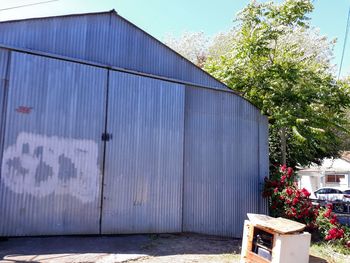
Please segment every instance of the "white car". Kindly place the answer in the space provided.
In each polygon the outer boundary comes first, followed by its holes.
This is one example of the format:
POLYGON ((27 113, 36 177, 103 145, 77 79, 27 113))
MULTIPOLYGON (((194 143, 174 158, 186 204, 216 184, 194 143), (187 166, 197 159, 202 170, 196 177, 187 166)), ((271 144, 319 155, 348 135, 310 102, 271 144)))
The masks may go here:
POLYGON ((344 194, 341 190, 334 188, 325 187, 319 189, 314 193, 316 198, 319 200, 332 201, 343 201, 344 199, 344 194))
POLYGON ((350 202, 350 189, 343 191, 344 196, 343 201, 348 202, 350 202))

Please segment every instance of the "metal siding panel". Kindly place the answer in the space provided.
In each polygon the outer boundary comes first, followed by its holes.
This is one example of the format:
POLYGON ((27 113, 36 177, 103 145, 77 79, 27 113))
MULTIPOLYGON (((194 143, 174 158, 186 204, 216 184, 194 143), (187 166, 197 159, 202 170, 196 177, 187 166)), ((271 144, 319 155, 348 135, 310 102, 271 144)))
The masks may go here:
MULTIPOLYGON (((260 117, 259 128, 259 176, 260 190, 262 193, 264 184, 264 179, 269 177, 269 137, 268 118, 265 116, 261 115, 260 117)), ((260 213, 264 214, 268 214, 268 207, 267 200, 262 198, 258 201, 260 201, 259 206, 260 213)))
MULTIPOLYGON (((5 101, 6 93, 6 86, 7 80, 6 82, 8 66, 9 53, 9 51, 4 49, 0 49, 0 166, 1 164, 1 159, 3 147, 3 138, 5 122, 5 110, 4 108, 6 104, 6 99, 5 101)), ((0 179, 1 177, 1 170, 0 172, 0 179)))
POLYGON ((111 44, 109 42, 109 22, 110 18, 109 14, 99 14, 92 16, 72 16, 47 18, 10 22, 6 22, 0 23, 0 42, 7 45, 41 51, 65 56, 78 59, 83 59, 108 64, 110 58, 108 54, 108 48, 111 44))
POLYGON ((26 235, 99 234, 100 195, 101 173, 101 133, 104 126, 104 108, 106 81, 106 70, 83 65, 19 53, 12 52, 7 110, 5 141, 0 188, 0 235, 22 236, 26 235))
POLYGON ((181 232, 182 217, 183 157, 184 95, 184 86, 176 84, 128 74, 115 72, 110 72, 108 112, 108 132, 113 133, 113 139, 107 143, 104 186, 104 196, 102 220, 102 233, 106 234, 117 233, 146 233, 181 232))
POLYGON ((4 22, 0 23, 0 43, 17 47, 26 48, 100 63, 137 71, 185 81, 220 89, 227 89, 225 85, 213 78, 179 55, 146 33, 119 16, 112 13, 93 14, 36 19, 11 22, 4 22))
POLYGON ((242 236, 242 227, 247 212, 258 212, 258 201, 260 194, 258 190, 259 174, 258 142, 259 118, 260 113, 253 106, 234 94, 222 93, 217 91, 205 90, 193 87, 186 87, 185 133, 184 180, 184 192, 183 231, 238 237, 242 236))
MULTIPOLYGON (((109 32, 110 28, 109 23, 110 19, 110 15, 97 15, 93 16, 87 16, 86 19, 87 19, 86 24, 87 25, 86 32, 86 38, 85 42, 86 47, 84 56, 77 58, 87 59, 85 60, 92 61, 102 63, 109 65, 111 64, 105 62, 110 60, 110 44, 110 36, 109 32)), ((81 42, 84 43, 84 41, 81 42)))
MULTIPOLYGON (((52 27, 55 33, 52 40, 54 45, 50 48, 52 53, 54 53, 74 58, 83 58, 85 59, 89 57, 88 53, 86 49, 87 45, 87 30, 90 26, 87 16, 78 16, 76 17, 66 17, 65 19, 55 18, 53 22, 54 22, 52 27)), ((95 35, 95 41, 99 37, 99 33, 95 35)), ((102 40, 96 42, 101 42, 105 40, 101 39, 102 40)), ((44 36, 43 39, 47 39, 44 36)))

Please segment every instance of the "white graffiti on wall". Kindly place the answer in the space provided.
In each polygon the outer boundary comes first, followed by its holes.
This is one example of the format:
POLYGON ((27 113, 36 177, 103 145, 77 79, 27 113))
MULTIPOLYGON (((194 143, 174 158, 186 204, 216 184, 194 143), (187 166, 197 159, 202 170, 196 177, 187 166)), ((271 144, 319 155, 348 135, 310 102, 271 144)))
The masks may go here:
POLYGON ((1 179, 6 186, 16 193, 25 193, 40 197, 48 196, 53 193, 56 195, 72 195, 84 202, 92 202, 98 197, 100 176, 100 172, 98 164, 98 147, 97 143, 91 140, 83 140, 52 137, 28 133, 20 133, 17 138, 16 144, 10 146, 4 151, 1 172, 1 179))

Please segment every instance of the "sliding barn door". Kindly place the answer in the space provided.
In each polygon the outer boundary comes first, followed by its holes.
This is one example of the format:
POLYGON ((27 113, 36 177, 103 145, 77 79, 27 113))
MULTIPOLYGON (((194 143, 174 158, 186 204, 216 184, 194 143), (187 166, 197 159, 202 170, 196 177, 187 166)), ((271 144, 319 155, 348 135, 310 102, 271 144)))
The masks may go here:
POLYGON ((102 233, 107 234, 114 233, 181 232, 182 223, 183 156, 184 102, 184 86, 154 79, 117 72, 110 72, 109 80, 107 132, 111 134, 109 140, 106 144, 106 152, 103 194, 102 233))
POLYGON ((105 125, 105 108, 107 71, 99 68, 26 54, 12 52, 9 60, 6 107, 2 120, 5 124, 0 186, 0 235, 18 236, 33 235, 99 234, 102 172, 102 150, 101 135, 105 125))

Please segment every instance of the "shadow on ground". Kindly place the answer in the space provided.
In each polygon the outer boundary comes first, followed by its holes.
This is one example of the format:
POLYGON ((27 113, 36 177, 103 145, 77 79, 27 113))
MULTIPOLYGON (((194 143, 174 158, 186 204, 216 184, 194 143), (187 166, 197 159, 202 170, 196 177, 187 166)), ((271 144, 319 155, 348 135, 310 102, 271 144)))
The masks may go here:
MULTIPOLYGON (((96 262, 100 263, 119 262, 156 263, 160 263, 175 262, 179 263, 194 262, 205 262, 214 263, 239 262, 239 257, 241 240, 236 239, 194 234, 162 234, 158 235, 130 235, 108 236, 81 236, 47 237, 13 238, 6 240, 0 240, 0 262, 12 263, 17 262, 45 263, 52 262, 58 263, 65 262, 96 262)), ((310 256, 310 263, 327 263, 327 261, 318 257, 310 256)))
POLYGON ((309 263, 328 263, 328 261, 318 257, 312 256, 310 256, 309 259, 309 263))
POLYGON ((143 260, 152 258, 154 260, 158 257, 164 258, 168 256, 183 255, 208 256, 212 257, 216 255, 229 254, 236 254, 240 252, 240 240, 228 238, 190 234, 162 234, 160 235, 134 235, 112 236, 50 237, 13 238, 0 242, 0 262, 30 262, 34 263, 39 262, 122 262, 143 260))

